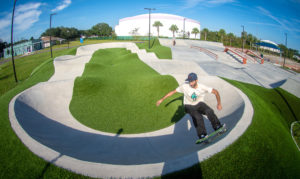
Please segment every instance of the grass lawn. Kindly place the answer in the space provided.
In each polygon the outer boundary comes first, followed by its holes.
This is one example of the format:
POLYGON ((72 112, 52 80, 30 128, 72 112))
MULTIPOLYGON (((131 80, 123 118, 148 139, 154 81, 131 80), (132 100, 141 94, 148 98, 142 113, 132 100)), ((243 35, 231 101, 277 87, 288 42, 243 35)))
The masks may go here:
POLYGON ((150 40, 150 46, 151 48, 149 50, 149 41, 145 41, 144 43, 136 43, 136 44, 140 49, 144 49, 148 52, 154 52, 159 59, 172 59, 172 52, 170 48, 168 47, 162 46, 157 38, 153 38, 155 39, 150 40))
POLYGON ((182 100, 177 100, 166 105, 169 102, 181 96, 180 94, 174 95, 158 108, 155 103, 168 92, 175 89, 178 85, 177 81, 171 76, 161 75, 142 62, 135 53, 131 53, 129 50, 115 48, 117 49, 109 49, 99 50, 94 53, 90 62, 86 64, 84 72, 82 76, 77 78, 75 82, 72 100, 70 106, 70 111, 77 120, 89 127, 102 131, 116 133, 121 129, 125 133, 140 133, 154 131, 172 125, 183 117, 184 113, 182 105, 182 100))
MULTIPOLYGON (((33 70, 34 69, 39 65, 44 62, 48 60, 52 60, 49 53, 40 53, 42 54, 37 54, 24 57, 15 60, 15 63, 17 78, 19 82, 20 83, 24 82, 31 74, 33 70)), ((15 81, 13 72, 12 61, 7 62, 7 63, 0 65, 0 96, 1 96, 11 89, 17 86, 18 85, 15 81)), ((54 58, 65 54, 74 54, 74 56, 76 52, 76 48, 69 48, 71 49, 63 50, 59 50, 54 52, 53 55, 54 58)))
MULTIPOLYGON (((48 80, 54 73, 53 61, 49 59, 49 54, 46 55, 39 54, 16 60, 16 66, 18 75, 21 80, 18 84, 15 84, 11 65, 7 66, 8 63, 4 64, 5 66, 4 70, 1 75, 5 72, 6 78, 1 78, 0 83, 0 87, 2 94, 0 98, 0 159, 1 163, 0 168, 0 178, 87 178, 57 167, 47 162, 33 154, 32 152, 27 149, 15 134, 10 125, 10 122, 8 116, 8 106, 10 101, 14 96, 28 88, 40 82, 48 80), (44 65, 31 76, 30 75, 34 68, 47 61, 44 65), (3 86, 8 84, 8 87, 3 86)), ((74 55, 76 51, 75 47, 74 49, 70 49, 58 51, 54 54, 55 56, 66 55, 74 55)))
MULTIPOLYGON (((273 89, 267 89, 257 86, 230 80, 227 81, 239 88, 248 96, 251 101, 255 111, 252 123, 247 130, 238 140, 223 151, 215 155, 203 162, 188 169, 166 176, 161 177, 164 178, 230 178, 300 178, 300 154, 290 135, 290 124, 297 119, 299 122, 300 114, 299 106, 300 104, 300 99, 290 94, 279 88, 273 89)), ((0 178, 88 178, 57 167, 36 156, 26 148, 15 134, 11 128, 8 116, 8 105, 10 101, 14 96, 39 82, 48 80, 54 72, 52 61, 46 63, 30 77, 32 69, 47 60, 49 56, 41 57, 39 64, 35 64, 30 58, 26 58, 23 63, 30 61, 35 67, 29 66, 30 70, 18 70, 19 75, 24 76, 24 80, 5 92, 0 97, 0 159, 1 163, 0 168, 0 178)), ((71 51, 62 49, 61 54, 73 54, 75 50, 71 51)), ((12 82, 14 82, 12 70, 5 73, 10 77, 12 82)), ((0 79, 0 88, 3 88, 2 79, 0 79)), ((95 78, 96 82, 99 79, 95 78)))

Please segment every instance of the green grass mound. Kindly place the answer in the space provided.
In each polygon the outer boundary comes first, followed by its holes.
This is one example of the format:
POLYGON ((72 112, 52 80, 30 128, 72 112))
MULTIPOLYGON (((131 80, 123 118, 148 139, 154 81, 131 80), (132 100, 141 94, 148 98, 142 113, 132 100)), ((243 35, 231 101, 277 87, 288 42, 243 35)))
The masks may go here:
POLYGON ((125 49, 105 49, 99 50, 94 53, 90 62, 86 64, 83 75, 75 80, 73 96, 70 106, 70 110, 74 117, 83 124, 94 129, 106 132, 116 133, 120 131, 127 134, 132 133, 140 133, 154 131, 169 126, 181 119, 184 114, 182 104, 182 100, 173 100, 176 99, 181 99, 181 95, 177 94, 165 102, 160 107, 156 107, 156 101, 169 91, 174 89, 179 85, 172 76, 163 76, 159 74, 151 68, 139 60, 138 56, 125 49))
POLYGON ((168 47, 162 46, 157 38, 153 38, 155 39, 150 40, 150 46, 151 48, 149 50, 149 42, 147 41, 143 43, 136 43, 136 44, 140 49, 144 49, 148 52, 154 52, 159 59, 172 59, 172 52, 170 48, 168 47))
POLYGON ((292 129, 292 133, 295 140, 297 146, 300 147, 300 121, 297 122, 293 124, 295 125, 291 126, 294 127, 292 129))

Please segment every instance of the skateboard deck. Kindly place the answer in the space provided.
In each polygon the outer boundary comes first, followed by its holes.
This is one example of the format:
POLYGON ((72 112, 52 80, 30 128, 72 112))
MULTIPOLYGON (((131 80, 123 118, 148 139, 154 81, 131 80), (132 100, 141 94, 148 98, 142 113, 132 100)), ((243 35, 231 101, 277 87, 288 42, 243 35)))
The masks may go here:
POLYGON ((208 143, 211 142, 214 138, 215 137, 216 137, 226 132, 227 130, 225 122, 222 127, 208 135, 208 136, 202 139, 198 139, 196 142, 196 144, 200 144, 206 142, 204 143, 208 143))

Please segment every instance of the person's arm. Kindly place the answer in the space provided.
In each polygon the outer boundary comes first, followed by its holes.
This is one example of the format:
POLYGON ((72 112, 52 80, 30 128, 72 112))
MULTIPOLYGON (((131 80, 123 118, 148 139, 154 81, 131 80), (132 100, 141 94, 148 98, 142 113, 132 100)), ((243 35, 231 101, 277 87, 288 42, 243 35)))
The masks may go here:
POLYGON ((164 97, 157 101, 156 106, 158 106, 167 98, 171 96, 177 92, 176 89, 172 91, 171 91, 164 96, 164 97))
POLYGON ((221 100, 220 97, 219 92, 215 89, 213 89, 212 92, 216 97, 217 101, 217 108, 218 110, 222 110, 221 100))

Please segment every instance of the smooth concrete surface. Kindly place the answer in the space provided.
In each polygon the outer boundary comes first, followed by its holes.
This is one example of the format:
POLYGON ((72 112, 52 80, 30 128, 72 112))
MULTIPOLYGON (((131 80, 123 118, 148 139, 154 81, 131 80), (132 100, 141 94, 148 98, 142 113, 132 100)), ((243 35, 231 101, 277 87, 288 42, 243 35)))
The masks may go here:
POLYGON ((300 99, 300 75, 294 72, 288 71, 281 68, 274 64, 265 61, 264 65, 251 60, 247 60, 247 64, 242 64, 242 59, 231 53, 224 52, 225 47, 220 43, 202 41, 177 39, 175 40, 180 44, 172 47, 171 39, 159 39, 162 45, 169 46, 172 50, 173 58, 178 59, 184 61, 190 61, 195 63, 199 65, 208 75, 224 77, 230 79, 253 84, 267 88, 271 88, 280 87, 296 96, 300 99), (217 61, 196 49, 189 47, 196 46, 204 48, 219 56, 217 61))
MULTIPOLYGON (((9 106, 9 115, 12 127, 24 144, 34 153, 40 157, 58 166, 72 171, 81 174, 93 177, 110 178, 135 178, 159 176, 189 167, 221 151, 243 134, 251 122, 253 114, 253 108, 248 98, 239 90, 218 77, 210 76, 194 61, 184 61, 180 59, 168 60, 160 60, 152 53, 148 53, 144 50, 139 50, 134 43, 106 43, 79 47, 76 56, 65 56, 57 57, 54 61, 55 73, 48 82, 42 82, 26 90, 14 97, 9 106), (197 145, 195 143, 197 136, 190 117, 188 114, 175 124, 163 129, 151 132, 138 134, 115 134, 94 130, 79 123, 70 113, 69 106, 72 96, 75 78, 82 75, 85 65, 90 59, 94 51, 105 48, 126 48, 137 54, 142 61, 163 75, 172 75, 180 84, 184 83, 188 73, 192 71, 198 74, 199 82, 215 88, 220 92, 223 108, 222 112, 217 110, 215 96, 210 94, 206 96, 205 100, 215 111, 221 122, 227 124, 228 132, 216 139, 213 143, 197 145)), ((209 133, 213 131, 210 122, 205 118, 206 129, 209 133)))

